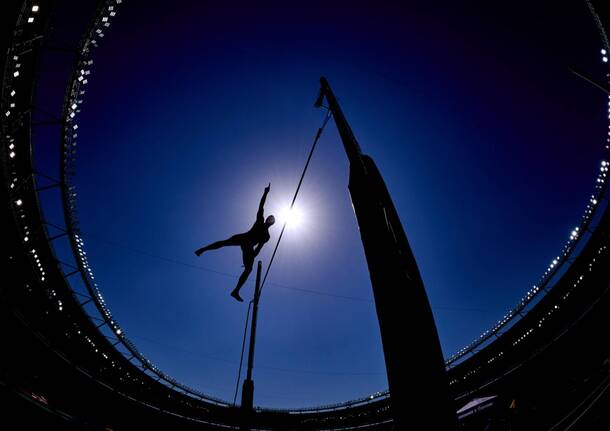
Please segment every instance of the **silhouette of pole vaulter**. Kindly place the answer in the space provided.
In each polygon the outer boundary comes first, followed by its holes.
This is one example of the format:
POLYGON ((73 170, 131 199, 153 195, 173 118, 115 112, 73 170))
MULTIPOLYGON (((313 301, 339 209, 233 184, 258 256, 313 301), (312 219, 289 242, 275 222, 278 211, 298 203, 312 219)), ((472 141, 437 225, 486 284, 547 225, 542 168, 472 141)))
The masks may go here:
POLYGON ((270 190, 270 183, 265 189, 260 202, 255 222, 251 229, 247 232, 234 235, 227 239, 215 242, 196 250, 195 254, 199 256, 206 251, 218 249, 227 246, 240 246, 242 251, 242 255, 244 270, 240 276, 237 285, 230 295, 238 301, 243 302, 243 299, 239 296, 239 292, 252 270, 255 257, 258 255, 265 243, 269 241, 270 237, 268 229, 275 223, 275 217, 271 215, 264 219, 264 206, 267 195, 270 190))

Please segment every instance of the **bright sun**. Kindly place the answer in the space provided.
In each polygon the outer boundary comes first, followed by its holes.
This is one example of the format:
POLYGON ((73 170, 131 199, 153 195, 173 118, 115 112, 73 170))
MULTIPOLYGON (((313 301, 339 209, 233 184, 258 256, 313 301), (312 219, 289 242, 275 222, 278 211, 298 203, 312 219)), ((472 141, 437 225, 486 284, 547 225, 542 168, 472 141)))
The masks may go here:
POLYGON ((284 207, 279 213, 279 220, 280 224, 286 223, 287 227, 292 229, 300 227, 303 223, 303 213, 297 208, 293 206, 292 210, 288 207, 284 207))

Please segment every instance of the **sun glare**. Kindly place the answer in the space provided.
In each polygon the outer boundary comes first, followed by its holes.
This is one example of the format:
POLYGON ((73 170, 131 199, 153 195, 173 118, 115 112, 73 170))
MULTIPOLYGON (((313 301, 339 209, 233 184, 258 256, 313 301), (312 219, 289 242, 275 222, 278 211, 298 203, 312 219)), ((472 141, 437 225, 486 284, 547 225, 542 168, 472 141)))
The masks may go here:
POLYGON ((287 227, 292 229, 300 227, 303 223, 303 213, 297 208, 293 207, 292 210, 288 207, 286 207, 280 211, 279 216, 279 221, 281 224, 286 223, 287 227))

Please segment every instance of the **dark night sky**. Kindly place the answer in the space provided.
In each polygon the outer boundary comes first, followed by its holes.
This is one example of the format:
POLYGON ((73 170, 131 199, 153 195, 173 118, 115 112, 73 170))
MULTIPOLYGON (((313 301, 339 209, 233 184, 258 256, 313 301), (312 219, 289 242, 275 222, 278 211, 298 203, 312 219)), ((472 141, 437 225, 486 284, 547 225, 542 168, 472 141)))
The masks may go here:
MULTIPOLYGON (((242 268, 238 249, 225 249, 195 258, 194 248, 250 228, 264 185, 273 183, 266 213, 276 213, 288 205, 323 112, 312 108, 321 74, 329 80, 365 153, 374 157, 391 192, 422 273, 446 356, 455 352, 496 322, 538 279, 578 223, 592 189, 607 131, 605 95, 569 72, 569 66, 602 77, 599 39, 584 1, 556 2, 551 10, 541 2, 414 2, 196 2, 124 1, 97 54, 81 118, 77 183, 79 213, 89 259, 111 311, 142 352, 163 370, 188 385, 232 401, 246 308, 228 296, 242 268)), ((322 137, 297 204, 303 214, 303 224, 286 231, 261 304, 255 376, 257 405, 276 407, 319 405, 364 396, 387 387, 383 357, 365 259, 347 190, 348 164, 333 122, 322 137)), ((275 224, 271 241, 260 255, 267 262, 281 226, 275 224)), ((405 328, 405 347, 417 352, 409 343, 410 328, 405 328)), ((242 292, 251 297, 251 283, 242 292)))

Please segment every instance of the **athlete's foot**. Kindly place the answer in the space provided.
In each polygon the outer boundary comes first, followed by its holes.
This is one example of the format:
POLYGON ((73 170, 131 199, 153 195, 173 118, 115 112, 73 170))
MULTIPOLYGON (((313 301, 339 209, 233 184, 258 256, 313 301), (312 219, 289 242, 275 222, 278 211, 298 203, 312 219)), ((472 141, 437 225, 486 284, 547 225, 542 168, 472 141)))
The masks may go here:
POLYGON ((234 291, 236 290, 232 291, 230 295, 238 301, 241 302, 243 302, 243 300, 239 295, 238 291, 234 291))

